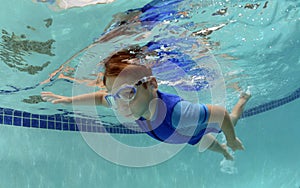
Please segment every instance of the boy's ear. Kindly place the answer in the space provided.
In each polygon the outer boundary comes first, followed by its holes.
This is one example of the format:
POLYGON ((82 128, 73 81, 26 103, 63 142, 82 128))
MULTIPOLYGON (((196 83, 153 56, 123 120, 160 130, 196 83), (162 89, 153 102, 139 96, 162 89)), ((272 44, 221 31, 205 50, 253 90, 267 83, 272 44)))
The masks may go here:
POLYGON ((157 81, 155 77, 152 77, 149 82, 151 88, 152 87, 153 89, 157 89, 158 87, 157 81))

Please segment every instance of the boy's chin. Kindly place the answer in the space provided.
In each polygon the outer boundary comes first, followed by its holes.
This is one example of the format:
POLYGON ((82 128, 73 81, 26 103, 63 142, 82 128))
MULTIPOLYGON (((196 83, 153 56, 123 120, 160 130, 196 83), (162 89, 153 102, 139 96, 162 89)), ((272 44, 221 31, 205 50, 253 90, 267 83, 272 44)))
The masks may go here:
POLYGON ((121 123, 124 122, 129 122, 130 121, 131 122, 136 120, 140 118, 135 117, 133 114, 119 114, 121 113, 117 114, 117 118, 121 123))

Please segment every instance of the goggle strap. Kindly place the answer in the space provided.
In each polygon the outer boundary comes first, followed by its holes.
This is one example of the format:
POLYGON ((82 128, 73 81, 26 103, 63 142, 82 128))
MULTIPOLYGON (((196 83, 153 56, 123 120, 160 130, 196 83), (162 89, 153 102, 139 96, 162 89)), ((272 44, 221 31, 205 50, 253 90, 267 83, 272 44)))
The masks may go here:
POLYGON ((107 95, 104 97, 110 108, 112 108, 113 105, 110 99, 108 98, 112 96, 111 95, 107 95))

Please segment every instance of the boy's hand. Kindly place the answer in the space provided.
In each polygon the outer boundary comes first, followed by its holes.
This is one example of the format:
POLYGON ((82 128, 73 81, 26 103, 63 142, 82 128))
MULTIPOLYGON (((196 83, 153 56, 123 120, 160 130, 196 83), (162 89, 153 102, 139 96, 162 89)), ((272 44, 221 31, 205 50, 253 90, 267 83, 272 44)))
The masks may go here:
POLYGON ((66 104, 70 104, 72 101, 73 100, 69 97, 53 94, 52 92, 41 92, 41 95, 42 99, 48 102, 50 102, 54 104, 62 103, 66 104))

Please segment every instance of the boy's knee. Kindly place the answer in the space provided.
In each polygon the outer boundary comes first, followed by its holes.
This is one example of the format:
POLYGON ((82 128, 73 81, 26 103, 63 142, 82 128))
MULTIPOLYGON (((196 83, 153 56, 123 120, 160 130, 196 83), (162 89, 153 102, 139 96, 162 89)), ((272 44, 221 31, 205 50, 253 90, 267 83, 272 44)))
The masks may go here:
POLYGON ((232 113, 229 115, 231 119, 237 119, 238 117, 238 115, 233 113, 232 113))
POLYGON ((210 112, 210 117, 209 122, 221 122, 225 119, 230 118, 228 111, 223 107, 221 106, 216 106, 208 105, 208 108, 210 112))

